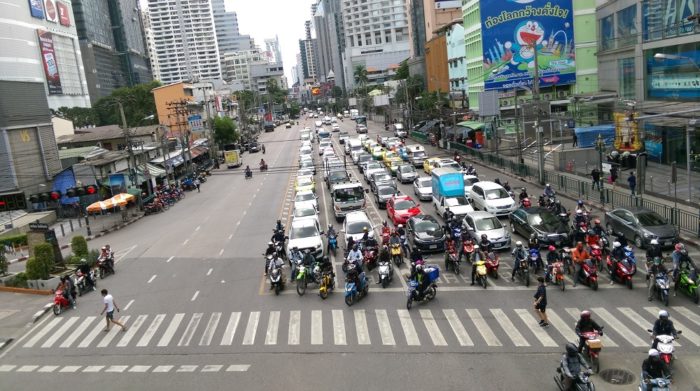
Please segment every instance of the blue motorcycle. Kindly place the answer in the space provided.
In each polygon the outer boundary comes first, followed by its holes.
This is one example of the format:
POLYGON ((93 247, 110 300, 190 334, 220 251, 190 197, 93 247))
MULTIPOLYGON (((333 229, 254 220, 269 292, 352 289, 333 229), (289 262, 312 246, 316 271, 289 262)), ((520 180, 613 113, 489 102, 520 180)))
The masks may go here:
POLYGON ((352 306, 356 301, 358 301, 368 294, 369 290, 369 284, 367 280, 366 276, 364 272, 359 274, 360 287, 358 288, 353 278, 349 277, 352 273, 348 273, 348 277, 346 278, 345 289, 345 302, 348 306, 352 306))
POLYGON ((335 256, 336 256, 337 244, 337 236, 335 233, 331 233, 333 234, 328 235, 328 248, 331 253, 335 256))
POLYGON ((530 267, 534 269, 536 274, 538 271, 542 266, 542 261, 539 248, 533 247, 534 248, 529 248, 528 253, 529 251, 528 259, 529 257, 529 263, 530 267))

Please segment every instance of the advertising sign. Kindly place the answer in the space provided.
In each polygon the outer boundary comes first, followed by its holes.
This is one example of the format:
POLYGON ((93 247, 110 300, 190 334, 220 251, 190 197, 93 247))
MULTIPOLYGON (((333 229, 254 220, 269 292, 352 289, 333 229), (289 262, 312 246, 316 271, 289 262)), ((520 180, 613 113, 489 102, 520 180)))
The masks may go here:
POLYGON ((47 20, 51 22, 56 23, 58 22, 58 11, 55 2, 55 0, 44 0, 44 6, 46 13, 45 12, 46 20, 47 20))
MULTIPOLYGON (((628 121, 628 113, 614 113, 615 135, 614 146, 616 150, 633 152, 640 151, 642 147, 641 140, 639 134, 639 130, 637 122, 633 121, 628 121)), ((636 117, 639 113, 634 113, 636 117)))
POLYGON ((40 47, 43 66, 44 68, 48 86, 48 91, 50 95, 55 95, 62 94, 62 88, 57 64, 52 36, 50 32, 42 30, 37 30, 40 47))
POLYGON ((572 0, 513 0, 509 1, 481 1, 483 55, 486 90, 497 89, 512 89, 518 87, 531 87, 533 83, 533 75, 537 59, 540 80, 538 84, 542 87, 575 83, 575 59, 572 0))
POLYGON ((462 4, 461 0, 436 0, 435 3, 435 9, 460 8, 461 8, 462 4))
POLYGON ((647 61, 647 97, 652 98, 671 100, 696 101, 700 100, 700 70, 694 64, 700 63, 700 51, 697 50, 680 52, 676 46, 663 49, 669 54, 669 57, 660 61, 655 59, 654 55, 657 51, 649 51, 646 53, 647 61))
POLYGON ((60 24, 67 27, 71 25, 70 22, 70 12, 67 4, 59 1, 56 4, 58 11, 58 15, 60 24))
POLYGON ((36 18, 43 19, 44 17, 44 11, 42 3, 42 0, 28 0, 30 9, 31 16, 36 18))
POLYGON ((195 114, 197 115, 191 115, 188 117, 188 121, 192 131, 194 132, 201 131, 204 129, 203 123, 201 115, 195 114))

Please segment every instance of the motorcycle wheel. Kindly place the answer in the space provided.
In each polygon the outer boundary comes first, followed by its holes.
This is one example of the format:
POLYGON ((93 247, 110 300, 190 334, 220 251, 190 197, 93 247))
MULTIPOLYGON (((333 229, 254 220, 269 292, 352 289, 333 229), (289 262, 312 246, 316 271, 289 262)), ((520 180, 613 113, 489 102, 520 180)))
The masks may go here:
POLYGON ((599 373, 600 369, 600 363, 599 356, 594 356, 596 357, 591 357, 591 365, 595 373, 599 373))
POLYGON ((633 284, 632 279, 628 279, 626 282, 626 286, 630 289, 633 289, 633 284))
POLYGON ((693 297, 693 301, 696 305, 697 304, 700 302, 700 295, 697 289, 694 292, 693 297))
POLYGON ((388 287, 389 283, 389 282, 388 278, 386 278, 382 280, 382 288, 384 288, 384 289, 388 287))
POLYGON ((99 278, 102 279, 104 278, 104 270, 105 269, 101 268, 99 270, 99 278))
POLYGON ((435 298, 436 294, 436 290, 434 286, 431 286, 427 291, 425 294, 425 298, 429 301, 433 300, 435 298))
POLYGON ((409 310, 412 308, 412 301, 413 303, 412 297, 408 297, 406 306, 408 311, 409 310))
POLYGON ((669 304, 669 297, 668 293, 662 292, 661 297, 662 295, 662 300, 665 306, 668 306, 669 304))
POLYGON ((566 280, 564 279, 562 279, 560 283, 561 290, 564 291, 565 291, 566 280))
POLYGON ((328 297, 328 289, 324 286, 322 286, 319 290, 320 297, 324 300, 328 297))
POLYGON ((498 279, 499 278, 499 274, 498 274, 497 270, 494 270, 492 273, 494 279, 498 279))
POLYGON ((530 284, 529 271, 527 271, 523 273, 523 277, 524 281, 526 287, 529 287, 530 284))
POLYGON ((460 273, 460 268, 459 263, 454 263, 453 266, 454 271, 456 275, 459 275, 460 273))
POLYGON ((350 296, 345 296, 345 302, 347 306, 352 306, 354 302, 353 297, 353 295, 348 295, 350 296))
POLYGON ((54 303, 53 310, 54 315, 59 316, 62 311, 61 305, 55 304, 54 303))
POLYGON ((296 290, 299 296, 303 296, 305 294, 307 286, 307 283, 305 278, 301 278, 303 279, 297 279, 297 281, 296 290))
POLYGON ((592 283, 591 284, 591 288, 595 291, 599 290, 598 289, 598 282, 597 280, 592 283))
POLYGON ((483 286, 484 289, 487 289, 487 280, 485 276, 481 278, 481 282, 483 286))
POLYGON ((79 297, 81 297, 83 292, 83 289, 82 288, 78 288, 77 291, 79 297))
POLYGON ((280 291, 280 284, 276 284, 275 287, 275 295, 279 295, 280 291))

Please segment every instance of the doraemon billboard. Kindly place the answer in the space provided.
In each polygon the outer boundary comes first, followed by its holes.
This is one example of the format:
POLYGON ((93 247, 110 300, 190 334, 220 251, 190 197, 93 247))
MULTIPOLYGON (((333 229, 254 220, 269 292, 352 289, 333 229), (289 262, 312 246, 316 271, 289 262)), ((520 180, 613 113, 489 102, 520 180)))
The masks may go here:
POLYGON ((485 89, 490 90, 496 89, 507 90, 519 87, 532 87, 536 54, 538 64, 541 87, 575 83, 575 59, 572 0, 482 0, 480 6, 482 21, 482 31, 485 89))

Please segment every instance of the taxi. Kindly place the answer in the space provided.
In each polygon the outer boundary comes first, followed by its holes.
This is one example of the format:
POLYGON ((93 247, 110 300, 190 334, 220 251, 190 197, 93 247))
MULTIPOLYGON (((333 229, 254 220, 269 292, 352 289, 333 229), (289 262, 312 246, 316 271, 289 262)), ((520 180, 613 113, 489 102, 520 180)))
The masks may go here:
POLYGON ((395 152, 391 150, 385 150, 383 156, 382 155, 382 160, 386 163, 391 159, 399 156, 398 155, 396 152, 395 152))
POLYGON ((307 191, 311 191, 315 192, 315 186, 314 177, 309 175, 303 176, 298 176, 295 182, 295 190, 297 193, 307 191))
POLYGON ((434 158, 429 158, 424 160, 423 167, 425 173, 430 175, 432 171, 432 169, 437 167, 441 159, 433 157, 434 158))
POLYGON ((371 151, 371 154, 374 160, 382 160, 384 152, 385 151, 384 148, 378 145, 375 145, 371 151))
POLYGON ((384 163, 387 168, 387 169, 391 171, 392 176, 396 176, 399 165, 400 166, 404 164, 403 160, 399 157, 391 157, 393 158, 386 159, 385 158, 384 163))

